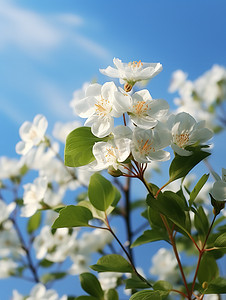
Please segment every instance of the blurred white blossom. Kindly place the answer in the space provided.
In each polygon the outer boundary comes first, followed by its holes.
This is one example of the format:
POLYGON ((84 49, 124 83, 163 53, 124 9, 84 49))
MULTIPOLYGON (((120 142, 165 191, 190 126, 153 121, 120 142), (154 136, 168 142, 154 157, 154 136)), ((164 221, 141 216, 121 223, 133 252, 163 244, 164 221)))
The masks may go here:
POLYGON ((42 140, 43 142, 45 138, 45 134, 48 124, 48 123, 46 119, 43 115, 36 115, 33 121, 33 123, 27 121, 22 124, 19 130, 20 138, 21 136, 22 141, 18 142, 16 146, 16 152, 19 154, 25 155, 33 146, 37 146, 42 140))

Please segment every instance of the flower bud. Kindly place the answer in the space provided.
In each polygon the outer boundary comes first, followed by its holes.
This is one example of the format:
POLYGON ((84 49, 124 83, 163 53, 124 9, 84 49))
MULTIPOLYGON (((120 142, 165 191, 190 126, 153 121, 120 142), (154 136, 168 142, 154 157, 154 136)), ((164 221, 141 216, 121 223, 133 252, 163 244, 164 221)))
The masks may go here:
POLYGON ((210 195, 211 199, 211 203, 213 207, 213 213, 214 215, 218 215, 223 208, 224 210, 225 204, 226 201, 219 201, 215 200, 211 194, 210 195))
POLYGON ((132 89, 133 85, 127 82, 126 84, 125 82, 124 89, 126 92, 130 92, 132 89))
POLYGON ((123 173, 118 169, 116 170, 113 166, 109 166, 108 169, 108 173, 114 177, 119 177, 123 175, 123 173))
POLYGON ((208 287, 208 284, 205 280, 202 284, 202 288, 205 289, 209 288, 208 287))

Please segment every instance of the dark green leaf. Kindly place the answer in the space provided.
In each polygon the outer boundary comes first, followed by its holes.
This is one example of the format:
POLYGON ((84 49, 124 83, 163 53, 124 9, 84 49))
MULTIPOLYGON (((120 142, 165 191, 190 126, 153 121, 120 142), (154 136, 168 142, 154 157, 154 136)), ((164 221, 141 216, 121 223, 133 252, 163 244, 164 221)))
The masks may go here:
POLYGON ((141 291, 140 291, 131 296, 130 300, 160 300, 163 298, 160 295, 159 291, 145 290, 141 291))
POLYGON ((140 277, 137 277, 133 278, 129 278, 125 280, 126 289, 140 289, 149 288, 149 287, 146 282, 145 282, 138 278, 140 277))
POLYGON ((104 293, 98 280, 94 274, 86 272, 88 273, 84 273, 80 274, 80 279, 81 285, 84 291, 85 291, 92 296, 99 298, 102 298, 104 294, 104 293))
POLYGON ((132 248, 143 244, 152 242, 162 240, 168 241, 168 235, 165 231, 156 229, 151 229, 153 230, 148 230, 144 231, 144 232, 141 236, 137 238, 133 244, 131 246, 132 248))
POLYGON ((86 165, 93 161, 95 159, 92 152, 93 145, 97 142, 103 141, 105 139, 99 138, 97 137, 92 134, 91 129, 90 127, 79 127, 81 128, 77 128, 70 133, 67 137, 66 141, 64 157, 65 159, 65 165, 71 167, 78 167, 86 165))
POLYGON ((117 291, 114 289, 110 289, 106 291, 105 290, 104 299, 105 300, 117 300, 119 299, 117 291))
POLYGON ((36 230, 38 229, 41 223, 41 218, 42 216, 40 211, 37 211, 33 216, 32 215, 28 221, 27 226, 27 231, 30 235, 31 234, 36 230))
POLYGON ((225 278, 221 278, 219 277, 210 282, 206 291, 205 290, 205 294, 226 294, 226 280, 225 278))
POLYGON ((101 257, 98 261, 97 264, 91 266, 92 269, 99 272, 115 272, 128 273, 132 273, 133 271, 132 267, 126 259, 120 255, 116 254, 112 254, 101 257))
POLYGON ((210 155, 210 153, 197 149, 194 148, 194 151, 192 155, 188 156, 180 156, 177 154, 175 154, 175 157, 172 162, 169 169, 170 181, 171 182, 175 180, 186 176, 190 171, 193 167, 194 167, 201 161, 210 155))
POLYGON ((199 234, 200 235, 205 237, 209 229, 209 222, 207 217, 205 213, 203 208, 200 206, 197 210, 195 214, 194 221, 195 228, 196 228, 199 234))
POLYGON ((150 197, 150 194, 148 195, 147 200, 148 205, 154 210, 158 211, 161 214, 167 217, 168 218, 180 228, 184 231, 188 233, 188 228, 186 228, 186 217, 185 213, 182 208, 182 202, 180 198, 177 194, 170 191, 167 191, 162 194, 159 194, 157 199, 150 197))
POLYGON ((226 246, 226 232, 222 234, 215 240, 214 245, 216 247, 221 248, 225 248, 226 246))
POLYGON ((102 211, 106 211, 111 204, 112 204, 115 199, 115 193, 116 191, 110 181, 109 181, 101 175, 97 173, 96 173, 91 176, 89 185, 88 190, 88 194, 90 201, 95 208, 102 211))
POLYGON ((52 262, 46 259, 42 259, 44 260, 40 261, 39 265, 45 268, 47 268, 53 265, 55 263, 53 262, 52 262))
POLYGON ((190 192, 190 196, 189 203, 191 207, 198 194, 208 179, 209 178, 209 174, 204 174, 195 186, 191 193, 190 192))
POLYGON ((201 285, 204 281, 205 282, 209 283, 219 275, 219 272, 217 264, 215 260, 212 255, 208 253, 204 253, 203 257, 202 257, 198 272, 198 279, 201 285))
POLYGON ((92 214, 89 209, 86 208, 81 206, 75 206, 71 205, 62 209, 58 218, 57 218, 51 228, 75 227, 88 226, 89 226, 88 222, 93 218, 92 214))

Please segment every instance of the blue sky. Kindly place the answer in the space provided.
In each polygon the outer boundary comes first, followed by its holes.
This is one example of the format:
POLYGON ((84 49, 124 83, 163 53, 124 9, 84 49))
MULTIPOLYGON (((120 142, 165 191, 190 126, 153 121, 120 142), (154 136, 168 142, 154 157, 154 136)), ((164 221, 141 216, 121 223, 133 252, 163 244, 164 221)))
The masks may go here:
POLYGON ((0 7, 0 113, 1 155, 15 155, 14 144, 19 139, 18 129, 23 120, 32 120, 37 113, 44 113, 50 122, 49 129, 50 134, 56 120, 66 121, 74 118, 68 104, 72 97, 73 91, 81 87, 84 82, 95 78, 101 83, 108 79, 101 75, 98 70, 112 64, 113 57, 118 57, 125 61, 140 60, 151 62, 162 62, 163 70, 159 76, 152 80, 149 86, 153 97, 164 98, 171 102, 174 96, 167 93, 171 74, 174 70, 179 68, 187 72, 190 78, 194 79, 208 69, 215 63, 225 65, 226 7, 225 1, 163 1, 139 1, 139 6, 137 1, 118 1, 110 2, 102 0, 96 1, 69 0, 65 1, 53 0, 37 0, 24 1, 0 0, 0 7))
MULTIPOLYGON (((55 121, 72 121, 74 117, 68 104, 72 98, 73 91, 80 88, 84 82, 96 79, 101 83, 110 80, 99 73, 99 68, 105 68, 112 63, 112 58, 117 57, 125 61, 141 60, 148 62, 160 62, 163 66, 163 71, 149 83, 149 88, 153 98, 163 98, 169 101, 172 108, 174 96, 167 92, 172 72, 177 69, 181 69, 188 73, 191 80, 195 79, 208 69, 214 64, 226 65, 226 2, 222 0, 173 0, 169 1, 165 0, 152 1, 144 0, 136 1, 76 0, 20 0, 0 0, 0 151, 0 155, 16 156, 15 145, 19 138, 18 129, 25 120, 32 120, 36 114, 41 113, 45 115, 50 123, 48 131, 50 135, 55 121)), ((225 151, 221 144, 215 151, 215 161, 216 171, 220 171, 225 151)), ((225 140, 225 133, 218 139, 225 140)))

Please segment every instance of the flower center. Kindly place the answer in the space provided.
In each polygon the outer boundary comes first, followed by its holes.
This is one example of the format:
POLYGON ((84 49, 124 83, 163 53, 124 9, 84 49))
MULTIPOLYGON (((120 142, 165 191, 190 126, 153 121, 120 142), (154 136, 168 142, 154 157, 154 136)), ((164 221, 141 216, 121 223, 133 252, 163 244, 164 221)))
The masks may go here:
POLYGON ((190 133, 186 132, 181 134, 176 134, 174 137, 176 144, 180 147, 184 147, 189 141, 189 134, 190 133))
POLYGON ((138 104, 133 105, 133 110, 136 115, 141 115, 145 113, 148 109, 148 104, 144 101, 140 101, 138 102, 136 103, 138 104))
POLYGON ((36 132, 35 128, 31 128, 29 132, 29 137, 32 141, 33 140, 38 136, 37 134, 37 130, 36 132))
POLYGON ((139 145, 140 143, 139 147, 139 151, 142 155, 146 155, 150 153, 150 151, 155 152, 155 148, 151 145, 154 143, 149 140, 149 139, 144 142, 143 139, 142 140, 138 140, 139 145))
POLYGON ((107 161, 109 162, 117 160, 116 159, 115 151, 113 147, 114 146, 110 146, 106 148, 106 152, 105 156, 107 161))
POLYGON ((130 67, 136 69, 134 68, 138 69, 143 66, 143 62, 142 64, 141 60, 137 61, 130 62, 128 63, 128 67, 129 65, 130 67))
POLYGON ((95 105, 97 115, 101 116, 102 117, 106 116, 111 110, 111 104, 109 100, 107 99, 101 98, 95 105))

